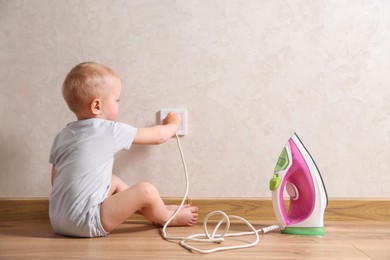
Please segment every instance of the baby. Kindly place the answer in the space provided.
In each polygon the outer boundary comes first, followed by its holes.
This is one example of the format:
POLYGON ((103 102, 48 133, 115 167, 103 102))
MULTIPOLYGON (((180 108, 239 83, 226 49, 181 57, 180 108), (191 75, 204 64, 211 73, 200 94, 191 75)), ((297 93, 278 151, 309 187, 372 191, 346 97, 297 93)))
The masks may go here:
MULTIPOLYGON (((63 84, 62 93, 67 104, 78 120, 68 124, 55 138, 51 149, 49 161, 52 165, 51 181, 53 187, 49 199, 49 214, 52 227, 58 234, 81 237, 98 237, 107 235, 130 216, 135 213, 140 213, 152 222, 162 226, 179 207, 174 205, 165 205, 161 198, 157 189, 150 183, 142 182, 130 187, 118 177, 112 173, 114 155, 121 150, 129 150, 132 144, 160 144, 165 142, 178 131, 180 124, 180 117, 173 113, 169 113, 161 125, 137 129, 129 125, 114 121, 118 117, 121 88, 121 82, 117 75, 111 68, 92 62, 86 62, 78 65, 69 72, 63 84)), ((191 206, 185 205, 170 224, 176 226, 191 226, 196 223, 198 215, 198 208, 191 206)))

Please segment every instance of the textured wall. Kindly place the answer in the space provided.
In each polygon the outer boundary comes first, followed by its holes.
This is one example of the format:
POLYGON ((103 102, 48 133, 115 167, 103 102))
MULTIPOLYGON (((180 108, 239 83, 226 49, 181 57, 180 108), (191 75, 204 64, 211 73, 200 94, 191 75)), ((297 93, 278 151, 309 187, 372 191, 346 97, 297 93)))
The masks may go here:
MULTIPOLYGON (((81 61, 92 60, 107 64, 119 72, 123 83, 120 120, 138 127, 151 125, 156 122, 156 113, 160 108, 185 107, 189 113, 189 135, 181 139, 190 173, 191 187, 190 195, 200 197, 225 197, 269 196, 268 183, 280 152, 291 133, 296 131, 316 160, 331 197, 390 197, 390 119, 389 87, 390 77, 390 2, 385 0, 359 1, 319 0, 315 1, 253 0, 238 1, 150 0, 129 1, 93 0, 88 1, 36 0, 24 1, 8 0, 0 2, 0 102, 1 106, 0 151, 0 197, 47 196, 50 190, 50 179, 48 159, 52 139, 59 130, 75 118, 68 110, 61 96, 60 87, 67 71, 81 61)), ((179 154, 174 139, 161 146, 133 146, 132 150, 117 157, 115 172, 130 184, 143 180, 151 181, 159 188, 163 196, 180 196, 184 188, 184 181, 179 154)))

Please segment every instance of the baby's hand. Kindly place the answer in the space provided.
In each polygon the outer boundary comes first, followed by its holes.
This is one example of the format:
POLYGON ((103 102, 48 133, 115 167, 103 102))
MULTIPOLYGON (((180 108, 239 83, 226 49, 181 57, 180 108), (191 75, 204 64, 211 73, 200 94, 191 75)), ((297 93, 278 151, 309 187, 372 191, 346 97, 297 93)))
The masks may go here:
POLYGON ((166 117, 163 121, 163 125, 169 124, 173 124, 180 125, 181 121, 181 118, 176 114, 172 112, 169 112, 166 117))

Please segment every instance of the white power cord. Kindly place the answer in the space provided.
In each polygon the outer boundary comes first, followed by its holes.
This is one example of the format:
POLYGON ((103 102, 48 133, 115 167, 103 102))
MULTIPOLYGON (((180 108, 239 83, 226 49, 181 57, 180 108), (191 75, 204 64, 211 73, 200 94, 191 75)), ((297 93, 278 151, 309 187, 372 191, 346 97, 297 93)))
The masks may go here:
POLYGON ((200 253, 211 253, 224 250, 228 250, 246 248, 256 246, 259 242, 259 233, 266 233, 279 228, 279 226, 275 225, 256 230, 247 220, 241 217, 233 215, 227 215, 225 212, 217 210, 210 213, 206 216, 203 222, 204 234, 196 234, 186 237, 176 237, 167 235, 166 230, 168 226, 182 208, 188 196, 189 188, 189 180, 187 168, 178 135, 176 133, 176 139, 184 169, 186 182, 186 191, 179 207, 165 224, 162 230, 162 235, 165 240, 180 240, 180 245, 189 250, 200 253), (243 235, 254 235, 256 239, 252 242, 244 245, 228 246, 222 246, 206 250, 197 248, 188 244, 187 241, 213 243, 219 243, 223 242, 225 237, 245 236, 243 235), (230 219, 236 219, 241 221, 247 225, 251 231, 235 233, 228 233, 230 226, 230 219), (208 227, 207 227, 209 218, 218 214, 222 215, 222 219, 217 224, 211 234, 208 231, 208 227), (218 228, 225 222, 225 228, 222 234, 217 234, 218 228))

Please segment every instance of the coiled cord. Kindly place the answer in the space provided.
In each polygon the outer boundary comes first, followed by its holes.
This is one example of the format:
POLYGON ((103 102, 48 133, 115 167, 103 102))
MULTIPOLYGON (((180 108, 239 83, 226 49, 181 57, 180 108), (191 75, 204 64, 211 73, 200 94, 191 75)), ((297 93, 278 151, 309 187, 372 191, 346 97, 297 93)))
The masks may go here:
POLYGON ((177 146, 178 145, 185 174, 186 186, 185 194, 178 208, 162 228, 162 235, 165 240, 180 240, 180 245, 185 248, 191 251, 201 253, 211 253, 224 250, 228 250, 252 247, 259 243, 259 233, 266 233, 270 231, 278 229, 279 225, 274 225, 260 229, 255 229, 252 224, 242 217, 233 215, 227 215, 224 211, 217 210, 210 213, 204 218, 203 224, 204 234, 196 234, 185 237, 167 236, 166 229, 182 208, 188 196, 189 188, 189 180, 187 168, 179 138, 176 133, 177 146), (245 235, 254 235, 256 239, 252 242, 244 245, 228 246, 221 246, 206 250, 197 248, 187 243, 190 241, 194 242, 217 243, 221 243, 228 237, 244 236, 245 235), (234 233, 228 233, 230 226, 231 219, 236 219, 246 224, 250 231, 234 233), (217 224, 211 234, 208 231, 208 220, 213 216, 218 214, 222 216, 221 220, 217 224), (225 228, 221 234, 217 234, 218 230, 223 223, 225 223, 225 228))

